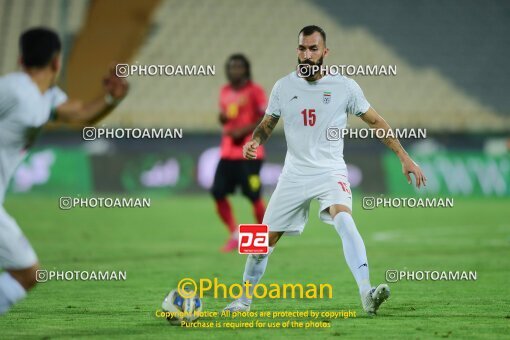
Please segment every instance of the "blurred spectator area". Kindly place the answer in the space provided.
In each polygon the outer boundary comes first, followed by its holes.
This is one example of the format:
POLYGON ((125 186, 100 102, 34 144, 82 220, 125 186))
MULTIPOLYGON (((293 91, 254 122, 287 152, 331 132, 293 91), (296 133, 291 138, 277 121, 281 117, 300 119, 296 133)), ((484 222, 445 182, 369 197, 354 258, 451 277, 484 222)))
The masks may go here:
POLYGON ((73 45, 74 38, 82 28, 89 5, 89 0, 76 0, 72 1, 54 0, 0 0, 0 74, 4 74, 16 70, 18 61, 19 49, 18 43, 20 34, 25 30, 32 27, 43 26, 51 28, 58 31, 64 43, 64 56, 67 57, 69 52, 73 45))
MULTIPOLYGON (((217 122, 219 88, 225 82, 224 63, 230 53, 243 52, 250 58, 254 77, 269 93, 275 81, 294 70, 296 63, 297 32, 305 25, 316 24, 325 29, 330 53, 327 64, 382 65, 397 65, 397 76, 355 76, 371 104, 395 127, 424 127, 436 132, 498 132, 510 130, 510 99, 507 81, 509 73, 506 57, 509 53, 510 20, 510 2, 495 0, 480 2, 471 0, 443 2, 439 0, 408 2, 404 0, 370 1, 282 0, 278 1, 192 0, 133 1, 81 0, 70 1, 46 0, 0 0, 2 11, 0 18, 1 40, 0 65, 4 73, 15 68, 18 34, 24 27, 42 24, 57 28, 69 44, 71 51, 66 55, 68 68, 62 84, 72 94, 90 97, 99 91, 98 77, 110 61, 165 65, 216 65, 216 75, 195 77, 133 76, 131 94, 103 124, 133 127, 171 126, 197 131, 213 131, 219 129, 217 122)), ((363 126, 362 122, 354 117, 349 120, 350 126, 363 126)))

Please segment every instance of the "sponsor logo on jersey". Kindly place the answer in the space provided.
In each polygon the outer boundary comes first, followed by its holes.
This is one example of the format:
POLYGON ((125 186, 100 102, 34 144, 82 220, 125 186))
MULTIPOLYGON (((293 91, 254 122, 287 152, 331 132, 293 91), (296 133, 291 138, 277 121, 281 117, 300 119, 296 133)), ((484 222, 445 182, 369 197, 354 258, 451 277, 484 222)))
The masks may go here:
POLYGON ((331 92, 327 91, 323 93, 323 103, 325 104, 329 104, 331 99, 331 92))

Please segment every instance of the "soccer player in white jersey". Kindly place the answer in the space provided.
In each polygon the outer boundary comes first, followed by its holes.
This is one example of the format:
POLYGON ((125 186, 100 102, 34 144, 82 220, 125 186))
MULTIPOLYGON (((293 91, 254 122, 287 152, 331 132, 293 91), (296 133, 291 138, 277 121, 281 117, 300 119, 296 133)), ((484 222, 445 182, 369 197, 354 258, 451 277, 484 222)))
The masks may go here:
MULTIPOLYGON (((320 205, 319 216, 322 221, 332 225, 341 237, 345 259, 359 287, 363 308, 369 315, 375 315, 380 305, 389 297, 390 289, 385 283, 372 288, 369 278, 369 270, 365 247, 351 214, 352 206, 352 197, 349 187, 346 165, 343 158, 343 140, 335 137, 331 129, 344 129, 349 114, 359 117, 372 128, 389 130, 390 126, 369 104, 360 88, 355 81, 340 75, 329 75, 314 71, 304 77, 295 71, 276 82, 272 91, 265 117, 255 130, 251 139, 244 147, 244 156, 249 159, 255 159, 257 148, 267 140, 281 117, 284 121, 284 130, 288 149, 283 170, 265 213, 263 223, 269 225, 269 253, 264 255, 248 255, 243 280, 251 283, 251 291, 229 304, 224 310, 237 311, 249 311, 254 288, 265 272, 269 257, 281 235, 297 235, 302 232, 308 219, 310 200, 317 199, 320 205)), ((328 55, 325 32, 319 26, 306 26, 299 32, 297 55, 299 64, 322 65, 324 57, 328 55)), ((401 159, 403 173, 408 182, 412 184, 410 174, 414 174, 417 188, 425 184, 426 179, 419 167, 408 155, 396 138, 388 138, 381 141, 401 159)))
POLYGON ((8 74, 0 77, 0 270, 4 270, 0 275, 0 315, 4 313, 14 304, 25 297, 27 291, 36 284, 36 272, 39 266, 35 252, 15 221, 3 208, 4 197, 10 180, 23 158, 28 147, 33 143, 36 136, 44 124, 50 120, 76 125, 93 124, 110 112, 120 100, 126 96, 128 89, 127 82, 116 76, 113 70, 103 79, 104 93, 100 98, 84 103, 79 100, 70 100, 62 90, 55 85, 61 66, 61 43, 57 34, 49 29, 41 28, 34 28, 23 33, 20 38, 20 56, 19 61, 22 71, 8 74))

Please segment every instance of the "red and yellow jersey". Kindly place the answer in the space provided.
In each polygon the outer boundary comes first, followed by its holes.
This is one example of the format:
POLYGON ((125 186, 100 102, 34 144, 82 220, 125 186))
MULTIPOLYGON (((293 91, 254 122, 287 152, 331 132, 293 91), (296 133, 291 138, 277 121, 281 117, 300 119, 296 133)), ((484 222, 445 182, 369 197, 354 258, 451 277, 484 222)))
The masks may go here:
MULTIPOLYGON (((235 160, 244 159, 242 152, 243 145, 251 139, 251 133, 239 140, 235 140, 225 133, 231 129, 240 128, 252 124, 257 123, 264 114, 267 103, 267 99, 264 89, 259 85, 249 80, 246 85, 241 88, 237 89, 232 88, 230 84, 223 86, 220 92, 220 109, 227 119, 223 127, 223 134, 221 144, 221 158, 235 160)), ((264 149, 262 146, 257 149, 257 159, 264 159, 264 149)))

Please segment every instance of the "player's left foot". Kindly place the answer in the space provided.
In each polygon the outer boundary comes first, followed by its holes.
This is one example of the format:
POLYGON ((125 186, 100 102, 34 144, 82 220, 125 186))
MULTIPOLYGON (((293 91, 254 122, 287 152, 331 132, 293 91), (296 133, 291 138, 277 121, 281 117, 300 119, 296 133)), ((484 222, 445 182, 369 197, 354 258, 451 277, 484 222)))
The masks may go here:
POLYGON ((388 299, 390 295, 390 290, 388 284, 381 284, 374 288, 373 288, 365 293, 362 297, 363 308, 367 314, 372 315, 376 315, 377 311, 382 303, 388 299))
POLYGON ((227 242, 221 249, 222 252, 230 252, 237 249, 238 247, 238 239, 233 237, 231 237, 227 242))
POLYGON ((250 304, 247 304, 243 302, 239 299, 236 300, 232 302, 223 309, 223 311, 238 312, 246 311, 250 311, 250 304))

